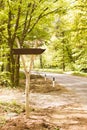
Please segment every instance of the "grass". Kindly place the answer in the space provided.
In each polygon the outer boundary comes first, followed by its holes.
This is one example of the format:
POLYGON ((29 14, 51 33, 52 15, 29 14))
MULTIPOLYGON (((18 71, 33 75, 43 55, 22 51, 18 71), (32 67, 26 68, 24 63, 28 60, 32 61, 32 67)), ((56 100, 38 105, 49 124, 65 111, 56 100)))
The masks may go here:
POLYGON ((14 100, 11 102, 0 102, 0 109, 2 109, 4 113, 5 112, 13 112, 19 114, 20 114, 20 113, 25 111, 25 106, 19 103, 18 103, 14 100))
MULTIPOLYGON (((35 69, 35 71, 46 72, 58 73, 62 74, 66 72, 62 72, 64 71, 60 69, 55 68, 57 69, 35 69)), ((87 77, 87 73, 82 72, 78 71, 71 71, 70 75, 71 73, 71 75, 78 76, 87 77)), ((67 71, 67 73, 68 73, 68 72, 67 71)))
POLYGON ((11 102, 1 102, 0 100, 0 127, 4 126, 6 122, 6 115, 10 114, 11 113, 17 114, 18 115, 23 112, 25 112, 25 106, 22 104, 18 103, 14 100, 11 102))
POLYGON ((0 117, 0 127, 4 125, 5 125, 6 121, 5 117, 1 116, 0 117))
POLYGON ((63 72, 63 70, 55 68, 56 69, 52 68, 51 69, 49 68, 47 69, 45 68, 41 69, 34 69, 35 71, 46 72, 58 73, 62 74, 63 72))
POLYGON ((72 72, 72 75, 78 76, 87 77, 87 73, 86 73, 75 71, 76 72, 72 72))

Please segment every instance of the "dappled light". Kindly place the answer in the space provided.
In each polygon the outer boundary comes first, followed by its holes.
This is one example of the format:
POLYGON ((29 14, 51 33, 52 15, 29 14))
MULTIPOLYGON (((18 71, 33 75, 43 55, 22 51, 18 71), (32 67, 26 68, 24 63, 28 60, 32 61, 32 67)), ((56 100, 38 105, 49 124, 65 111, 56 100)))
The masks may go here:
POLYGON ((86 120, 87 122, 87 0, 37 0, 0 0, 0 130, 64 130, 87 130, 86 120))

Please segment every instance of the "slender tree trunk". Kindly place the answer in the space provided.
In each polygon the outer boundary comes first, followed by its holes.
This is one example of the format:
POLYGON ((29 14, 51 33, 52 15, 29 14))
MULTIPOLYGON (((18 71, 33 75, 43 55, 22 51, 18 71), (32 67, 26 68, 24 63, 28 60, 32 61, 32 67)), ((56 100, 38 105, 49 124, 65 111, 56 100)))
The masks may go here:
POLYGON ((11 68, 10 70, 10 58, 8 54, 7 59, 6 71, 10 72, 11 68))
POLYGON ((63 71, 65 71, 65 65, 64 60, 62 65, 63 65, 62 69, 63 67, 63 71))
POLYGON ((26 82, 25 91, 25 106, 26 114, 26 118, 30 117, 29 116, 30 111, 29 108, 30 110, 29 103, 29 96, 30 92, 29 94, 30 90, 30 72, 28 72, 25 62, 25 60, 24 56, 21 55, 21 57, 23 64, 26 78, 26 82))
POLYGON ((5 71, 4 70, 4 64, 2 64, 1 67, 1 72, 5 71))
POLYGON ((25 98, 26 102, 25 106, 26 112, 26 118, 30 117, 29 116, 30 111, 29 102, 29 97, 30 91, 29 93, 30 89, 30 73, 26 72, 26 84, 25 91, 26 97, 25 98))
MULTIPOLYGON (((25 92, 25 106, 26 114, 26 118, 30 117, 29 116, 30 111, 29 108, 30 110, 29 103, 29 96, 30 92, 29 94, 30 90, 30 74, 32 66, 32 62, 33 63, 31 58, 31 60, 29 69, 29 73, 28 71, 25 63, 25 59, 23 55, 21 55, 21 57, 23 64, 26 77, 26 81, 25 92)), ((17 44, 20 49, 20 44, 17 38, 16 40, 17 44)))
POLYGON ((64 42, 63 44, 63 52, 62 63, 63 61, 62 66, 64 72, 65 70, 65 59, 64 48, 64 42))

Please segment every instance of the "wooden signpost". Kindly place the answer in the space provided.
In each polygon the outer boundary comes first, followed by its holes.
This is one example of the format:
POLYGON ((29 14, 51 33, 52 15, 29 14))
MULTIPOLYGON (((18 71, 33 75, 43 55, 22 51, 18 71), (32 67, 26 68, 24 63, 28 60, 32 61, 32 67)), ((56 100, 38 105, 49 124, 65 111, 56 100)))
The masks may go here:
POLYGON ((16 48, 18 49, 13 49, 13 54, 18 55, 37 55, 42 54, 45 50, 46 49, 36 48, 16 48))
POLYGON ((25 73, 26 79, 25 95, 25 103, 26 117, 27 119, 29 116, 29 111, 30 113, 29 108, 30 110, 29 103, 29 98, 30 84, 30 74, 34 59, 34 55, 38 55, 42 54, 45 50, 46 49, 36 48, 22 48, 21 49, 20 44, 17 38, 16 41, 16 42, 18 46, 18 49, 13 49, 13 54, 16 55, 20 55, 21 59, 23 63, 25 73), (31 55, 30 66, 28 71, 27 69, 24 56, 22 55, 31 55))

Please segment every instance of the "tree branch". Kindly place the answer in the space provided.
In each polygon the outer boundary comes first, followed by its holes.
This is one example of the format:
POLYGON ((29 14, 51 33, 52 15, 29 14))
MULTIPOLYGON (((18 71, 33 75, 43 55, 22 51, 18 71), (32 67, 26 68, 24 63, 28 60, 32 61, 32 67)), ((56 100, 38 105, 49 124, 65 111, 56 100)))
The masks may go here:
MULTIPOLYGON (((19 4, 18 9, 18 10, 16 22, 14 33, 12 37, 13 42, 14 41, 16 36, 16 33, 18 29, 20 17, 21 12, 21 8, 19 4)), ((20 0, 20 4, 21 4, 21 0, 20 0)))
POLYGON ((47 8, 49 7, 46 8, 42 11, 33 25, 27 33, 30 33, 33 29, 35 26, 39 21, 42 17, 44 12, 49 9, 47 8))
POLYGON ((28 6, 25 19, 24 27, 22 35, 21 45, 23 43, 24 39, 26 36, 28 29, 29 29, 32 18, 32 14, 33 14, 35 8, 35 4, 32 5, 31 3, 29 4, 28 5, 28 6), (28 20, 29 11, 29 7, 33 8, 32 9, 30 13, 30 17, 28 21, 27 18, 28 20))
POLYGON ((49 12, 47 12, 47 13, 42 15, 42 17, 48 16, 50 14, 55 13, 59 10, 57 9, 54 10, 49 12))
POLYGON ((11 12, 9 8, 8 17, 8 21, 7 28, 8 30, 7 29, 8 33, 9 39, 11 39, 11 12))
POLYGON ((28 23, 26 30, 27 31, 29 29, 32 18, 32 15, 35 9, 35 4, 33 4, 32 7, 32 9, 30 13, 30 17, 28 23))
POLYGON ((28 7, 27 10, 25 18, 24 26, 22 34, 23 37, 26 32, 25 29, 26 31, 27 21, 29 12, 29 8, 31 5, 31 3, 29 3, 27 7, 28 7))

